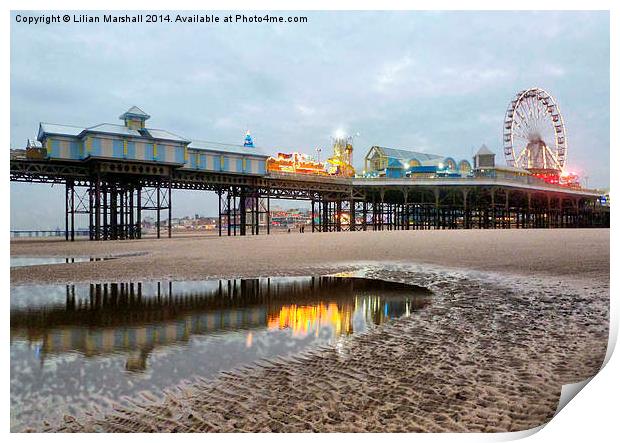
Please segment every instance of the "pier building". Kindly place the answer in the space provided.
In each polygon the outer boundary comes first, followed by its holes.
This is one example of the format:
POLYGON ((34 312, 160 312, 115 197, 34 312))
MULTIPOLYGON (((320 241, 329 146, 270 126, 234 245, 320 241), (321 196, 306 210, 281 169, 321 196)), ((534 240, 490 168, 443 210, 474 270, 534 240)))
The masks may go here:
POLYGON ((414 177, 427 177, 437 174, 445 176, 466 176, 471 173, 472 169, 470 161, 464 159, 457 162, 454 158, 440 155, 401 149, 373 146, 368 152, 365 158, 365 162, 364 175, 370 177, 384 177, 391 178, 414 177))
POLYGON ((229 144, 187 139, 166 130, 147 127, 146 121, 151 117, 135 105, 118 117, 123 121, 123 125, 106 123, 85 127, 45 123, 40 123, 37 140, 41 143, 42 149, 27 149, 26 157, 62 161, 120 160, 153 165, 166 165, 187 169, 228 173, 265 174, 265 161, 268 156, 264 154, 254 146, 250 139, 240 146, 229 144))

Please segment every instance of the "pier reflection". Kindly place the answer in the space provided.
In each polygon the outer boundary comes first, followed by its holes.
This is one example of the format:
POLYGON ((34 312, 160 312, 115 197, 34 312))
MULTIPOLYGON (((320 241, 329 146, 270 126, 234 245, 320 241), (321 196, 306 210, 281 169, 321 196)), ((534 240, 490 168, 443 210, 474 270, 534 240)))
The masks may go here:
POLYGON ((337 277, 274 278, 172 282, 139 282, 11 287, 11 361, 11 427, 15 430, 46 420, 61 420, 63 414, 78 415, 94 405, 104 408, 145 391, 156 392, 196 377, 213 378, 219 373, 266 358, 293 355, 309 347, 331 343, 397 317, 408 315, 430 303, 430 292, 423 288, 369 279, 337 277))
MULTIPOLYGON (((399 317, 421 308, 429 302, 427 289, 402 284, 359 278, 327 277, 309 277, 305 278, 277 278, 224 280, 205 282, 116 283, 83 285, 69 285, 65 287, 65 303, 54 303, 13 308, 11 312, 11 340, 25 340, 39 345, 39 357, 42 361, 53 355, 74 352, 87 356, 102 355, 112 353, 127 353, 126 370, 145 370, 148 356, 155 347, 186 343, 192 336, 220 334, 230 331, 277 330, 289 330, 293 338, 301 338, 322 333, 333 337, 350 334, 365 328, 370 324, 378 325, 392 318, 399 317)), ((246 339, 246 347, 252 346, 251 332, 246 339)))

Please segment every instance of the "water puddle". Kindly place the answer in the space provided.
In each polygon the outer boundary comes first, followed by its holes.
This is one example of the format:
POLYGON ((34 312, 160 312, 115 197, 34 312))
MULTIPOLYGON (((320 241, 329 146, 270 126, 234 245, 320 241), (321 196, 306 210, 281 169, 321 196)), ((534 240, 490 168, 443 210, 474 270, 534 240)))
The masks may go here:
POLYGON ((363 277, 311 277, 216 280, 197 282, 147 282, 96 284, 17 286, 11 288, 11 426, 13 430, 39 425, 43 419, 55 420, 66 414, 77 414, 95 405, 105 407, 142 391, 157 391, 195 377, 213 378, 219 373, 260 359, 291 355, 309 347, 331 343, 423 308, 430 303, 430 291, 421 287, 364 278, 363 277))
POLYGON ((10 268, 40 265, 63 264, 75 263, 93 261, 101 261, 114 259, 116 257, 90 257, 86 256, 70 257, 64 257, 52 256, 48 257, 36 256, 10 256, 10 268))
POLYGON ((41 265, 65 264, 87 262, 94 262, 111 260, 120 258, 131 257, 146 255, 144 252, 119 254, 102 257, 82 256, 73 256, 69 257, 55 256, 10 256, 10 266, 11 268, 32 266, 41 265))

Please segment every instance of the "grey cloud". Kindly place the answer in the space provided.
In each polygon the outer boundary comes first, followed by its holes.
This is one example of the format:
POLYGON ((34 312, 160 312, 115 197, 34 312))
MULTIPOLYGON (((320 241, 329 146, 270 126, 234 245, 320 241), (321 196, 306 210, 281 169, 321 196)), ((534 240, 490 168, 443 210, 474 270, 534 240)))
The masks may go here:
MULTIPOLYGON (((355 141, 354 160, 361 166, 365 152, 373 144, 422 149, 461 158, 470 156, 472 147, 485 143, 501 155, 501 125, 506 106, 517 90, 532 86, 543 86, 557 98, 565 115, 569 138, 569 162, 588 173, 590 186, 609 185, 609 15, 605 12, 325 12, 288 14, 309 15, 308 25, 140 25, 134 26, 76 25, 25 26, 11 22, 11 146, 23 146, 27 137, 35 137, 39 120, 88 126, 103 122, 115 122, 120 113, 135 103, 152 115, 150 124, 188 137, 238 143, 249 128, 260 146, 275 152, 288 149, 311 153, 320 145, 325 157, 331 133, 340 126, 361 134, 355 141)), ((54 210, 58 192, 46 186, 12 185, 11 223, 15 228, 37 224, 54 227, 62 222, 62 210, 54 210), (28 215, 25 197, 40 199, 41 212, 28 215)), ((175 215, 216 212, 215 199, 175 194, 175 215), (204 202, 200 210, 191 210, 195 202, 204 202)))

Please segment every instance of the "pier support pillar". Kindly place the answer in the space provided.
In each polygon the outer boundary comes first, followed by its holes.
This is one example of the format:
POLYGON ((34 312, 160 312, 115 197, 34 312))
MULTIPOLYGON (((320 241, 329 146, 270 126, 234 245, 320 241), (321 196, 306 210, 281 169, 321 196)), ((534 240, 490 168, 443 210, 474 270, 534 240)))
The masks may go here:
POLYGON ((226 235, 230 236, 233 234, 232 205, 234 202, 233 190, 230 188, 225 189, 227 190, 221 189, 221 194, 220 203, 219 205, 223 208, 220 212, 221 222, 220 220, 221 227, 226 226, 226 235))
POLYGON ((240 192, 239 201, 239 213, 240 235, 245 237, 246 233, 246 193, 243 187, 240 192))
POLYGON ((339 196, 338 199, 336 203, 336 212, 335 216, 336 220, 336 232, 340 232, 342 228, 341 224, 342 210, 342 201, 339 196))
POLYGON ((142 187, 139 183, 136 189, 136 197, 137 201, 136 204, 136 208, 137 222, 136 220, 137 228, 137 238, 140 239, 142 238, 142 187))
MULTIPOLYGON (((67 179, 65 186, 65 241, 75 241, 75 215, 76 211, 75 186, 75 182, 71 179, 67 179)), ((78 197, 82 206, 84 205, 83 198, 83 197, 78 197)), ((88 209, 80 211, 84 213, 89 213, 88 209)), ((86 193, 89 193, 88 189, 86 193)))
POLYGON ((435 229, 440 229, 441 225, 440 220, 440 216, 439 212, 440 206, 440 193, 439 189, 435 187, 434 189, 433 187, 434 203, 434 225, 435 229))
POLYGON ((351 199, 349 203, 350 207, 349 214, 349 230, 351 231, 355 231, 356 229, 356 221, 355 216, 356 218, 355 204, 355 200, 351 199))
POLYGON ((463 225, 464 229, 468 229, 470 228, 469 221, 470 217, 469 216, 468 199, 469 189, 466 188, 461 190, 462 194, 463 208, 463 225))
POLYGON ((368 207, 368 203, 364 199, 362 210, 362 230, 365 231, 367 230, 367 223, 368 207))
POLYGON ((94 220, 95 240, 101 240, 101 206, 101 180, 98 174, 95 179, 94 194, 94 220))
POLYGON ((325 198, 323 195, 322 206, 321 222, 322 228, 322 232, 328 232, 329 230, 329 224, 328 226, 329 220, 328 221, 329 215, 329 203, 325 198))
POLYGON ((509 202, 510 200, 510 192, 507 188, 505 191, 505 204, 503 217, 503 221, 502 223, 504 228, 511 228, 510 204, 509 202))
POLYGON ((409 230, 410 228, 409 214, 408 197, 408 192, 407 188, 403 188, 402 193, 403 191, 403 196, 402 217, 401 222, 403 231, 404 230, 409 230))
POLYGON ((218 234, 221 238, 222 234, 222 190, 218 189, 217 193, 218 197, 218 234))
POLYGON ((68 179, 65 183, 65 240, 68 241, 69 239, 69 215, 70 211, 69 208, 69 198, 71 182, 68 179))
POLYGON ((490 224, 493 229, 497 228, 496 223, 496 214, 495 199, 495 195, 496 189, 492 187, 491 192, 491 222, 490 224))
POLYGON ((171 238, 172 234, 172 194, 171 196, 172 188, 172 176, 170 176, 168 180, 168 238, 171 238))
POLYGON ((385 198, 385 189, 381 188, 379 192, 379 196, 381 197, 381 202, 379 206, 379 227, 377 228, 379 231, 383 231, 383 219, 385 208, 385 202, 384 204, 385 198))
POLYGON ((268 189, 266 199, 266 215, 267 235, 271 234, 270 233, 271 222, 270 201, 270 192, 268 189))
POLYGON ((527 228, 531 228, 531 200, 532 196, 531 192, 527 192, 527 210, 525 220, 525 224, 523 227, 527 228))
POLYGON ((161 203, 160 183, 158 180, 156 187, 156 214, 157 236, 158 240, 160 237, 160 227, 161 217, 160 213, 161 203))

